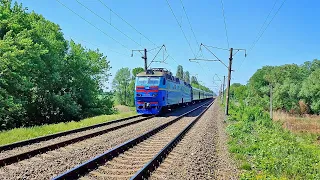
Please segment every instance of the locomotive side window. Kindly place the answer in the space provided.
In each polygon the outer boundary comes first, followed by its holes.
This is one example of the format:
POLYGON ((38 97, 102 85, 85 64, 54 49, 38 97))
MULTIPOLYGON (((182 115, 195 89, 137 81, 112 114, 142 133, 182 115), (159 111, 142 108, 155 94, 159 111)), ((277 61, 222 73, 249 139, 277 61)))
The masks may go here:
POLYGON ((167 84, 166 83, 166 79, 164 77, 163 79, 163 85, 167 84))

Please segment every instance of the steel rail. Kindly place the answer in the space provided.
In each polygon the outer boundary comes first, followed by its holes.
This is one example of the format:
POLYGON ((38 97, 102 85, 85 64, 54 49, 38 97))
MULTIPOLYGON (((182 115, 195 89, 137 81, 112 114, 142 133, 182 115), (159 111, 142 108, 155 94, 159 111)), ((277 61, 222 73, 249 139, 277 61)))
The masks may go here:
POLYGON ((102 130, 88 134, 77 137, 46 146, 42 147, 26 152, 25 152, 11 156, 1 159, 0 160, 0 167, 8 165, 26 159, 30 158, 36 155, 60 148, 83 140, 86 139, 92 138, 108 132, 112 131, 134 124, 156 117, 154 115, 152 116, 146 117, 138 120, 112 127, 102 130))
POLYGON ((205 103, 185 113, 174 119, 147 132, 137 137, 127 141, 91 159, 57 176, 52 179, 54 180, 75 179, 76 179, 86 174, 92 170, 97 168, 101 165, 117 156, 132 147, 145 140, 174 123, 176 122, 185 116, 201 108, 209 103, 205 103))
POLYGON ((133 116, 116 120, 106 122, 93 125, 85 127, 75 129, 57 133, 39 137, 27 140, 17 142, 0 146, 0 151, 8 150, 19 147, 35 143, 52 139, 63 136, 91 129, 107 125, 135 118, 142 116, 140 115, 136 115, 134 116, 133 116))
POLYGON ((192 127, 202 116, 209 108, 213 103, 213 102, 209 104, 204 111, 203 110, 199 116, 198 116, 183 129, 175 138, 171 141, 156 155, 155 155, 153 159, 151 160, 142 168, 134 175, 130 178, 130 180, 134 180, 147 179, 153 171, 157 169, 167 156, 172 150, 181 140, 185 135, 192 127))

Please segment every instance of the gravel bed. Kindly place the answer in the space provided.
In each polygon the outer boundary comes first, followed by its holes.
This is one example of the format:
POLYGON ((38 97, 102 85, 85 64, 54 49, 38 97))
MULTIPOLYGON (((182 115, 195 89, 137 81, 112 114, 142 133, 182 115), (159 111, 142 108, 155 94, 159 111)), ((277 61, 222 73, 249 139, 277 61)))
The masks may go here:
POLYGON ((173 119, 177 116, 199 105, 199 104, 192 106, 180 109, 168 114, 164 117, 157 117, 126 127, 114 131, 89 139, 82 141, 42 154, 36 156, 4 167, 0 168, 0 177, 4 179, 49 179, 56 176, 61 173, 100 154, 113 147, 128 140, 148 131, 149 130, 167 122, 173 119))
POLYGON ((219 105, 219 101, 214 103, 195 125, 191 129, 177 146, 172 151, 156 171, 152 173, 150 179, 154 180, 157 179, 173 179, 177 180, 194 179, 238 179, 238 171, 228 152, 227 146, 228 138, 227 134, 225 132, 224 114, 219 105))
POLYGON ((118 179, 128 179, 133 175, 147 163, 163 148, 176 136, 193 120, 197 117, 196 116, 206 108, 203 107, 183 118, 159 132, 146 140, 131 148, 124 153, 101 166, 98 169, 91 172, 85 176, 85 179, 111 179, 109 180, 118 179))
POLYGON ((0 153, 0 159, 2 159, 11 156, 21 153, 27 152, 32 150, 50 145, 58 143, 64 141, 72 139, 78 137, 96 132, 113 127, 131 122, 136 121, 145 117, 137 117, 132 119, 124 121, 111 124, 95 128, 79 132, 70 134, 63 136, 58 137, 53 139, 48 140, 39 142, 24 146, 15 148, 10 150, 2 151, 0 153))

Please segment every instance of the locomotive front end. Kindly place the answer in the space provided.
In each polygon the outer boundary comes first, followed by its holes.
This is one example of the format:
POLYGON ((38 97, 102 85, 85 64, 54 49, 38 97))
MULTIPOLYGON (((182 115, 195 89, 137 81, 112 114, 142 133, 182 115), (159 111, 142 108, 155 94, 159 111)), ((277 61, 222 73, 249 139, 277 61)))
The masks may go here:
POLYGON ((163 105, 165 97, 163 91, 161 90, 163 86, 161 82, 164 81, 163 79, 162 73, 156 72, 148 73, 148 70, 147 72, 139 73, 136 78, 135 87, 135 102, 136 110, 138 114, 159 114, 163 105))

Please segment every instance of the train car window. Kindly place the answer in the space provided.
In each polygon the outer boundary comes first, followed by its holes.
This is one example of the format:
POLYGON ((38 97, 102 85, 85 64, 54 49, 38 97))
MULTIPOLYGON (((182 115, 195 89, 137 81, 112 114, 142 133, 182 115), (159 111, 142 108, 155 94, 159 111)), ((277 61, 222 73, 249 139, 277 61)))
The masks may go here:
POLYGON ((164 77, 163 79, 163 85, 167 84, 166 83, 166 79, 164 77))

